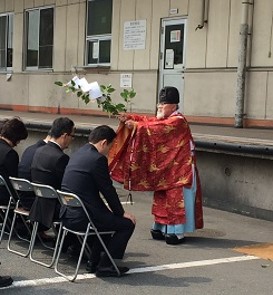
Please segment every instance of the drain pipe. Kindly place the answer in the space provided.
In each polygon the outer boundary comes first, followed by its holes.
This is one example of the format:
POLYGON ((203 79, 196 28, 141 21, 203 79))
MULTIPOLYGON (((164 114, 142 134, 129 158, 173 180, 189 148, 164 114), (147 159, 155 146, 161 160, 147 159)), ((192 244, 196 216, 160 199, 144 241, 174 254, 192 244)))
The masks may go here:
POLYGON ((244 110, 245 85, 246 67, 247 48, 248 28, 249 27, 248 22, 248 15, 250 7, 252 4, 251 0, 242 1, 242 16, 240 28, 239 50, 238 55, 237 79, 236 93, 236 97, 235 120, 235 127, 239 128, 243 128, 244 110))
POLYGON ((205 24, 207 24, 208 20, 208 10, 209 0, 201 0, 201 14, 200 18, 199 23, 195 29, 196 32, 197 30, 198 29, 203 29, 205 24))

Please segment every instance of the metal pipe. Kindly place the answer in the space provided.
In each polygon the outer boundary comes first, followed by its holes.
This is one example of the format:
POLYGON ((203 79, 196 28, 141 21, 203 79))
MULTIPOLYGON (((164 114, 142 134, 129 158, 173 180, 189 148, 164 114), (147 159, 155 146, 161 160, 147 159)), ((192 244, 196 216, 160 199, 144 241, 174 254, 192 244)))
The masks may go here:
POLYGON ((242 1, 242 15, 240 29, 239 49, 238 56, 237 79, 236 93, 236 97, 235 120, 235 127, 239 128, 243 128, 244 108, 245 87, 246 65, 247 49, 248 27, 248 20, 249 8, 252 4, 251 0, 247 1, 242 1))
POLYGON ((209 152, 214 152, 225 153, 225 152, 234 154, 243 155, 241 154, 255 156, 259 158, 263 158, 268 157, 273 158, 273 146, 261 145, 257 145, 241 143, 235 143, 217 142, 202 140, 195 140, 196 150, 199 151, 205 150, 209 152))
POLYGON ((207 21, 208 5, 208 0, 201 0, 201 12, 200 21, 195 30, 196 31, 198 29, 202 29, 207 21))

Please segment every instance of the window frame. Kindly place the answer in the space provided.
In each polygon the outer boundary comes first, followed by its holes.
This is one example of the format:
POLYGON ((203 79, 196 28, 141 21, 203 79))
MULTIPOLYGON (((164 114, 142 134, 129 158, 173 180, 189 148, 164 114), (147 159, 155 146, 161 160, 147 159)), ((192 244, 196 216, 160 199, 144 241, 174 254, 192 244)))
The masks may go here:
MULTIPOLYGON (((112 36, 113 8, 113 0, 110 1, 112 1, 112 5, 111 26, 111 32, 106 34, 88 35, 88 27, 89 17, 88 13, 89 9, 89 2, 94 1, 100 1, 98 0, 87 0, 86 13, 86 25, 85 44, 85 67, 89 67, 93 68, 100 67, 110 67, 111 65, 111 54, 112 40, 112 36), (89 42, 93 42, 96 41, 100 44, 101 41, 110 41, 110 46, 109 59, 110 59, 109 63, 101 62, 99 62, 99 56, 98 58, 98 62, 96 63, 88 63, 89 49, 89 42)), ((98 52, 100 51, 99 49, 99 44, 98 46, 98 52)))
POLYGON ((51 6, 33 7, 35 8, 26 9, 24 12, 24 17, 25 21, 24 22, 25 26, 24 33, 24 70, 27 71, 53 71, 54 51, 54 38, 55 18, 55 9, 54 5, 49 5, 51 6), (39 46, 38 47, 38 57, 37 66, 27 66, 27 61, 28 61, 27 57, 28 51, 28 18, 27 13, 38 10, 39 12, 39 20, 38 29, 39 33, 38 38, 38 45, 39 45, 40 37, 40 18, 41 10, 45 10, 48 9, 52 9, 53 11, 53 21, 52 25, 53 25, 52 46, 52 63, 50 67, 39 67, 39 46))
POLYGON ((7 17, 7 21, 8 20, 5 25, 5 32, 6 36, 5 41, 5 66, 3 67, 0 66, 0 72, 8 72, 12 71, 13 65, 13 55, 14 51, 13 44, 14 24, 14 13, 10 12, 5 12, 7 13, 0 13, 0 17, 7 17), (11 40, 12 58, 11 66, 8 66, 8 59, 9 39, 11 40), (12 25, 11 36, 10 35, 10 24, 12 21, 12 25))

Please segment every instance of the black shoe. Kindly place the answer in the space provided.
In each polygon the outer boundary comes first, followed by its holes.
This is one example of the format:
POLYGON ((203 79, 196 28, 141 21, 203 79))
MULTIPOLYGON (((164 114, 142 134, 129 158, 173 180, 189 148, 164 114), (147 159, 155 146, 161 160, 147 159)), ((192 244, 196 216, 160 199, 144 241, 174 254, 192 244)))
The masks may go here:
POLYGON ((165 240, 167 244, 173 245, 177 245, 183 243, 185 240, 185 238, 180 238, 180 239, 174 234, 168 234, 165 236, 165 240))
POLYGON ((151 229, 151 232, 150 230, 153 239, 158 240, 165 240, 165 238, 163 234, 160 230, 155 230, 151 229))
POLYGON ((89 273, 95 273, 97 269, 98 264, 93 263, 90 259, 89 261, 88 259, 86 267, 86 271, 89 273))
POLYGON ((12 284, 13 280, 11 277, 7 276, 0 276, 0 288, 2 288, 10 286, 12 284))
MULTIPOLYGON (((67 253, 69 257, 78 259, 80 254, 81 248, 76 245, 70 245, 67 249, 67 250, 66 254, 67 253)), ((89 259, 88 255, 84 252, 82 258, 83 261, 87 261, 89 259)))
POLYGON ((116 270, 113 266, 109 266, 107 267, 98 267, 96 272, 96 276, 99 277, 119 277, 123 275, 130 270, 129 269, 128 267, 122 267, 118 266, 118 267, 120 274, 120 276, 117 272, 116 270))

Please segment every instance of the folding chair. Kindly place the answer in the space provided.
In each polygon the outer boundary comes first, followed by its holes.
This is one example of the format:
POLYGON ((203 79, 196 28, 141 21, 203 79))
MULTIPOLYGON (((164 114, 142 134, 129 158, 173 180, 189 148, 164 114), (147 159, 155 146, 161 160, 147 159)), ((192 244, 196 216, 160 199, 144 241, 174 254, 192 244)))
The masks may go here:
POLYGON ((11 183, 14 189, 14 193, 16 197, 16 204, 14 209, 13 212, 14 213, 11 226, 7 247, 9 251, 14 253, 23 257, 28 257, 30 253, 31 239, 25 239, 23 238, 21 239, 29 243, 28 249, 26 253, 21 252, 17 250, 11 249, 11 241, 13 233, 15 230, 15 223, 18 216, 20 216, 21 219, 31 237, 31 230, 27 222, 29 222, 29 214, 30 212, 21 207, 19 193, 18 195, 18 191, 30 192, 34 190, 31 184, 28 180, 22 178, 10 177, 9 178, 11 183))
POLYGON ((8 225, 7 223, 9 219, 10 223, 12 222, 10 221, 8 216, 10 211, 13 210, 15 205, 15 201, 11 192, 4 178, 0 175, 0 187, 5 187, 8 192, 10 196, 9 201, 7 205, 0 205, 0 215, 3 220, 0 236, 0 244, 1 244, 4 233, 6 233, 8 234, 5 230, 8 225))
MULTIPOLYGON (((52 258, 50 263, 45 263, 34 258, 33 256, 35 245, 36 237, 38 236, 39 238, 38 231, 39 221, 34 222, 31 240, 30 256, 30 260, 48 268, 52 267, 55 261, 58 247, 60 239, 62 225, 60 221, 56 221, 54 220, 52 221, 52 225, 51 227, 55 233, 57 237, 54 248, 46 246, 46 248, 53 250, 53 253, 52 258), (59 227, 58 231, 55 227, 59 227)), ((33 183, 32 182, 33 189, 35 194, 37 198, 52 199, 50 200, 54 199, 58 201, 59 203, 59 198, 58 194, 54 188, 48 185, 33 183)))
POLYGON ((112 264, 117 272, 118 276, 120 276, 120 272, 114 260, 108 250, 101 236, 102 235, 113 235, 116 231, 98 231, 91 219, 87 211, 85 206, 81 200, 76 194, 64 192, 57 189, 59 195, 62 206, 73 208, 82 208, 83 214, 85 214, 89 222, 87 226, 85 231, 78 231, 72 230, 63 225, 62 228, 62 235, 58 253, 57 255, 55 267, 55 272, 60 275, 73 282, 76 279, 83 255, 88 237, 92 235, 97 237, 101 244, 105 252, 109 258, 112 264), (68 232, 82 238, 82 245, 81 249, 74 274, 71 276, 66 275, 58 269, 58 265, 61 252, 65 237, 68 232))

